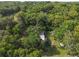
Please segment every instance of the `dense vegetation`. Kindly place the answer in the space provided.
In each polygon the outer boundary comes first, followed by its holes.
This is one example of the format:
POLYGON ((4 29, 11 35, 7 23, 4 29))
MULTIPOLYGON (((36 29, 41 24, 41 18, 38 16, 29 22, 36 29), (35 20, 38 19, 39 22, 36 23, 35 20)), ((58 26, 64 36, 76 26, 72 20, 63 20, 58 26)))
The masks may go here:
POLYGON ((0 54, 1 58, 3 56, 8 57, 6 56, 11 57, 9 56, 14 57, 26 57, 26 56, 30 57, 35 56, 33 57, 38 56, 36 57, 45 56, 79 56, 79 3, 73 2, 72 3, 68 2, 61 2, 63 3, 57 2, 0 2, 0 54), (41 40, 39 36, 41 32, 45 31, 43 32, 45 32, 45 37, 46 35, 47 40, 41 40), (63 43, 64 45, 64 47, 62 47, 58 44, 63 43))

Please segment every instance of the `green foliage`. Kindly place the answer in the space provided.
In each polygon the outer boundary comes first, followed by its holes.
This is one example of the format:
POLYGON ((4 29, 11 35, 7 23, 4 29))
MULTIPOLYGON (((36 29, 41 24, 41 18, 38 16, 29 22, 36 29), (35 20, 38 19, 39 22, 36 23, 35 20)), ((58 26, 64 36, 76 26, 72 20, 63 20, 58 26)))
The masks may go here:
POLYGON ((40 50, 36 50, 32 51, 29 55, 29 56, 38 57, 42 56, 42 51, 40 50))
POLYGON ((26 56, 26 50, 21 48, 14 50, 13 56, 15 57, 19 56, 22 57, 26 56))
POLYGON ((23 37, 20 39, 22 43, 22 44, 26 49, 26 47, 29 48, 40 47, 38 46, 40 42, 40 40, 38 36, 36 36, 38 35, 33 32, 32 32, 30 33, 29 33, 28 37, 23 37))
MULTIPOLYGON (((78 21, 79 17, 78 18, 79 14, 79 4, 77 3, 66 3, 62 2, 64 3, 59 2, 61 3, 55 2, 0 2, 0 56, 7 56, 12 57, 10 56, 15 57, 13 56, 18 57, 16 56, 21 57, 29 56, 30 57, 35 56, 33 57, 38 56, 36 57, 42 56, 46 56, 44 55, 48 56, 52 56, 55 54, 51 55, 48 52, 53 50, 54 48, 54 47, 52 49, 52 44, 49 38, 49 34, 53 37, 53 41, 55 39, 58 43, 63 42, 65 46, 63 50, 67 50, 66 54, 70 55, 71 56, 79 56, 79 42, 78 44, 79 40, 79 19, 78 21), (44 34, 46 38, 46 40, 41 40, 40 35, 41 32, 45 32, 44 34), (49 54, 44 54, 47 52, 49 54), (52 34, 49 33, 52 32, 52 34)), ((59 47, 55 47, 56 48, 55 49, 59 49, 59 47)), ((58 44, 57 46, 59 46, 58 44)))

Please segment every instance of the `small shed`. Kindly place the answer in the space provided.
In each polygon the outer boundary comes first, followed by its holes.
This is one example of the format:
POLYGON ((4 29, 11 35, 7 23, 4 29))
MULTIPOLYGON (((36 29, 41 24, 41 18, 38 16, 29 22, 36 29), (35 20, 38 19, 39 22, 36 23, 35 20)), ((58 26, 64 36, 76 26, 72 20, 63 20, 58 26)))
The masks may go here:
POLYGON ((43 40, 47 39, 45 37, 45 32, 41 32, 40 34, 40 38, 43 40))

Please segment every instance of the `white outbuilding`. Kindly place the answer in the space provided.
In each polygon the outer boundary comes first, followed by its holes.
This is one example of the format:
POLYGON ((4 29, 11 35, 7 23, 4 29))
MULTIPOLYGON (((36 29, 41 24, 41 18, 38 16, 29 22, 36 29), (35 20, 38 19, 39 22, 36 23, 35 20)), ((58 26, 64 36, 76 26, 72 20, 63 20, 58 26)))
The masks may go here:
POLYGON ((43 32, 40 33, 40 38, 43 40, 47 39, 45 37, 45 33, 43 32))

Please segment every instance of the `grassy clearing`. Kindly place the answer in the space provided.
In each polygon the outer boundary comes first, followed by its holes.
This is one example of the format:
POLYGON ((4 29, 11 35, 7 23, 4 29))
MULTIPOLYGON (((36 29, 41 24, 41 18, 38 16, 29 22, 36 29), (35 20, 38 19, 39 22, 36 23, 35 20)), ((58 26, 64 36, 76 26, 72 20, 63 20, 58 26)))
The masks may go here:
POLYGON ((53 35, 49 35, 49 39, 51 40, 51 44, 53 41, 53 43, 56 47, 57 48, 52 48, 49 52, 51 55, 56 56, 64 56, 62 57, 67 56, 69 56, 67 54, 67 50, 64 48, 60 47, 59 43, 61 43, 57 41, 56 38, 55 39, 53 35))

